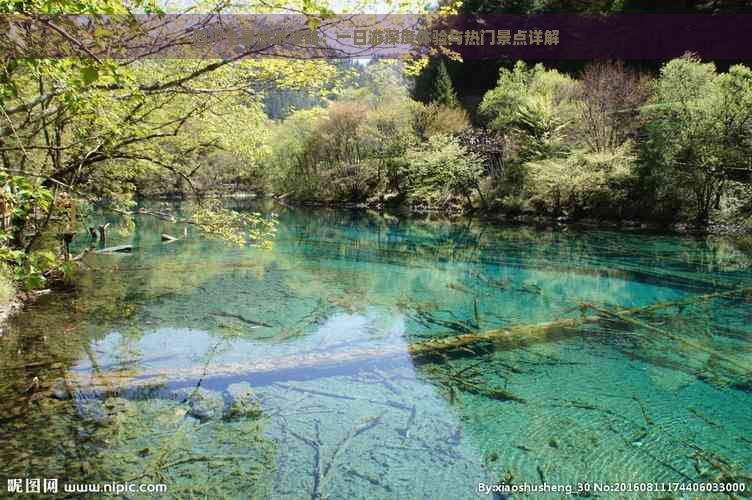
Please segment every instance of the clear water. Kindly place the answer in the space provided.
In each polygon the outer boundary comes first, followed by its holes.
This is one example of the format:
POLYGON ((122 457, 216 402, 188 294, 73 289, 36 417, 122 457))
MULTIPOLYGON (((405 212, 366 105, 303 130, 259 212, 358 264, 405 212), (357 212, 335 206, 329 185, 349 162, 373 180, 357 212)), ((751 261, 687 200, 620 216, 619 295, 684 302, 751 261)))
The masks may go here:
MULTIPOLYGON (((727 241, 607 231, 542 230, 463 221, 416 219, 361 212, 275 208, 281 221, 272 249, 243 248, 203 237, 191 229, 186 239, 164 245, 160 233, 182 235, 182 228, 145 215, 127 221, 113 217, 109 244, 134 244, 132 255, 88 255, 75 290, 46 295, 11 321, 0 338, 0 497, 7 478, 57 478, 61 481, 166 483, 172 498, 489 498, 478 492, 478 483, 573 485, 585 481, 605 483, 660 482, 672 483, 743 482, 752 490, 752 294, 732 294, 615 318, 605 312, 687 300, 752 285, 752 259, 727 241), (514 336, 420 357, 409 348, 431 339, 511 328, 514 336), (545 333, 517 326, 597 316, 596 320, 545 333), (232 406, 239 391, 247 398, 232 406)), ((725 498, 723 494, 622 492, 596 495, 612 498, 725 498)), ((567 498, 565 491, 547 498, 567 498)))

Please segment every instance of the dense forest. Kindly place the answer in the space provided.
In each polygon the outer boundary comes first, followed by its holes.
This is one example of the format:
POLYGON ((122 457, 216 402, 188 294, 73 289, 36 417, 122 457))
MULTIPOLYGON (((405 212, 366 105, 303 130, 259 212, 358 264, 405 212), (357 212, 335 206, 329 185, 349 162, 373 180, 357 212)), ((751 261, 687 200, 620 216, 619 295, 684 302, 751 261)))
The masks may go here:
MULTIPOLYGON (((230 59, 226 60, 105 60, 72 43, 79 56, 65 59, 35 58, 28 47, 14 47, 14 56, 0 60, 0 181, 4 184, 1 258, 6 276, 3 295, 10 298, 16 286, 29 290, 72 275, 76 266, 66 248, 71 239, 87 237, 80 223, 96 205, 127 213, 140 199, 170 196, 188 197, 252 192, 294 204, 354 205, 441 211, 531 221, 539 219, 632 221, 667 225, 682 223, 708 229, 733 223, 734 230, 749 230, 752 210, 752 69, 743 61, 703 61, 691 53, 669 61, 457 61, 435 56, 418 64, 370 60, 230 59)), ((744 2, 682 2, 671 7, 642 2, 503 2, 468 1, 459 8, 462 13, 739 13, 750 9, 744 2)), ((0 13, 24 15, 30 24, 46 22, 40 14, 73 13, 98 14, 163 11, 155 2, 127 6, 115 0, 0 2, 0 13)), ((214 201, 195 213, 192 222, 202 229, 242 243, 248 240, 227 227, 251 226, 251 239, 263 239, 266 227, 263 219, 222 209, 214 201)), ((310 15, 327 8, 303 2, 310 15)), ((288 2, 271 7, 289 8, 288 2)))
POLYGON ((366 80, 360 87, 341 94, 329 106, 296 111, 275 125, 272 153, 260 162, 269 176, 263 189, 306 201, 401 204, 421 207, 511 214, 532 213, 573 218, 632 219, 671 222, 683 220, 706 224, 714 217, 736 217, 749 211, 750 164, 751 72, 744 64, 719 73, 714 65, 689 55, 665 63, 657 76, 636 71, 619 62, 593 62, 574 75, 519 61, 511 69, 501 68, 496 86, 486 92, 474 113, 464 109, 443 61, 439 61, 425 102, 412 99, 397 66, 380 63, 365 67, 366 80))

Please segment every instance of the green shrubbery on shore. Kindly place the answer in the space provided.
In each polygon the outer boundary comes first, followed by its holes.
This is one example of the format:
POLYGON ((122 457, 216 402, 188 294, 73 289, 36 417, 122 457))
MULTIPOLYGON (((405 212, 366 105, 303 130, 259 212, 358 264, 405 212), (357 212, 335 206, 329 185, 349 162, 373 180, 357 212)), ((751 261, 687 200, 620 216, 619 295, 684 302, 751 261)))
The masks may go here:
POLYGON ((412 100, 398 79, 381 80, 377 92, 365 85, 324 107, 300 111, 275 124, 269 155, 260 159, 262 189, 301 200, 331 203, 382 203, 386 200, 435 209, 457 208, 509 213, 525 211, 541 215, 674 222, 685 221, 704 226, 718 219, 749 216, 752 174, 752 70, 739 64, 724 73, 690 55, 667 62, 655 79, 629 69, 620 63, 593 63, 575 77, 520 61, 511 69, 501 69, 497 86, 486 93, 479 106, 474 129, 448 86, 446 72, 439 71, 432 101, 426 104, 412 100), (493 137, 494 149, 476 138, 479 134, 493 137))

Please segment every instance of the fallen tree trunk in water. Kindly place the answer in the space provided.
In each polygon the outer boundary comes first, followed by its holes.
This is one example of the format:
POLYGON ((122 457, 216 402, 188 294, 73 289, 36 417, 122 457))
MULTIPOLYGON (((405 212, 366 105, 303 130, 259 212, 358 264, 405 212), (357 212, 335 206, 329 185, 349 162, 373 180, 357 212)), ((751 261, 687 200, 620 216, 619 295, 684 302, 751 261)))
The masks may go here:
POLYGON ((123 245, 108 247, 95 251, 96 254, 101 254, 126 253, 131 253, 133 250, 133 245, 123 245))
MULTIPOLYGON (((674 307, 682 307, 705 302, 718 298, 723 299, 752 293, 752 287, 698 296, 681 301, 654 304, 649 306, 629 308, 611 312, 586 304, 581 307, 583 311, 592 308, 601 310, 601 314, 570 318, 530 325, 520 325, 476 333, 470 333, 418 342, 408 345, 356 348, 332 352, 311 352, 302 354, 278 357, 252 363, 219 364, 176 369, 167 368, 138 371, 132 370, 101 372, 66 378, 66 385, 69 390, 78 387, 84 390, 114 394, 125 390, 158 389, 166 384, 175 385, 187 381, 194 383, 199 380, 205 385, 213 380, 258 378, 269 381, 285 380, 300 377, 314 379, 316 371, 330 372, 349 367, 363 367, 370 363, 430 357, 456 351, 468 351, 472 354, 478 354, 470 349, 478 344, 493 343, 497 349, 508 350, 531 343, 550 342, 575 334, 576 327, 608 320, 635 324, 627 319, 632 316, 674 307)), ((748 375, 751 370, 740 360, 714 349, 692 342, 692 346, 712 355, 733 367, 736 375, 748 375)), ((686 341, 671 334, 667 336, 671 340, 677 340, 686 345, 686 341)), ((647 328, 660 336, 665 331, 655 328, 647 328)))

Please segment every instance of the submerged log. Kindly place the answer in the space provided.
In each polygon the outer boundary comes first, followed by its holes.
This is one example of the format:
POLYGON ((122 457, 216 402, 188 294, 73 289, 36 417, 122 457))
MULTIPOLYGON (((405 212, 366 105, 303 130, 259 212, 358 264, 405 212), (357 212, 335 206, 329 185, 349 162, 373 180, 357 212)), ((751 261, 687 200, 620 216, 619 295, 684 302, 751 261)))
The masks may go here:
POLYGON ((95 253, 100 254, 123 253, 131 253, 133 249, 133 245, 118 245, 120 246, 107 247, 96 251, 95 253))
MULTIPOLYGON (((718 298, 730 298, 741 295, 752 294, 752 287, 703 295, 680 301, 654 304, 643 307, 634 307, 610 313, 563 319, 531 325, 519 325, 477 333, 470 333, 418 342, 405 346, 358 347, 334 352, 319 351, 267 359, 251 363, 219 364, 178 369, 166 368, 137 371, 128 370, 103 372, 69 377, 67 382, 89 391, 115 393, 121 390, 158 388, 168 383, 172 384, 200 379, 205 383, 215 380, 246 378, 258 378, 269 381, 284 380, 301 376, 312 379, 316 372, 336 372, 349 367, 357 369, 373 363, 424 358, 452 351, 465 351, 468 346, 485 343, 493 343, 497 350, 511 350, 530 343, 551 342, 573 335, 581 334, 575 328, 607 320, 622 320, 627 317, 674 307, 681 307, 705 302, 718 298)), ((719 351, 711 350, 714 355, 736 367, 746 366, 740 361, 719 351)), ((748 375, 751 369, 744 369, 739 374, 748 375)), ((703 351, 709 352, 710 348, 703 346, 703 351)), ((592 306, 585 304, 583 310, 592 306)))
POLYGON ((107 234, 107 230, 110 224, 111 223, 107 223, 98 226, 99 238, 99 239, 102 244, 106 244, 107 234))
MULTIPOLYGON (((439 339, 429 340, 412 344, 408 350, 413 355, 429 354, 438 351, 455 349, 483 342, 490 342, 524 340, 532 338, 545 338, 548 334, 561 332, 563 330, 572 329, 587 324, 596 323, 604 320, 604 314, 563 319, 531 325, 522 325, 476 333, 471 333, 439 339)), ((681 301, 653 304, 648 306, 629 308, 608 314, 619 319, 639 314, 652 312, 673 307, 681 307, 705 302, 718 298, 725 298, 752 293, 752 287, 703 295, 681 301)), ((583 304, 583 309, 594 307, 588 304, 583 304)))
POLYGON ((61 234, 61 238, 64 244, 64 251, 66 260, 70 260, 70 244, 73 240, 76 234, 72 232, 66 232, 61 234))
POLYGON ((261 321, 250 319, 240 314, 232 313, 227 312, 219 310, 214 310, 209 313, 210 316, 225 317, 236 319, 253 327, 274 327, 271 324, 261 321))

